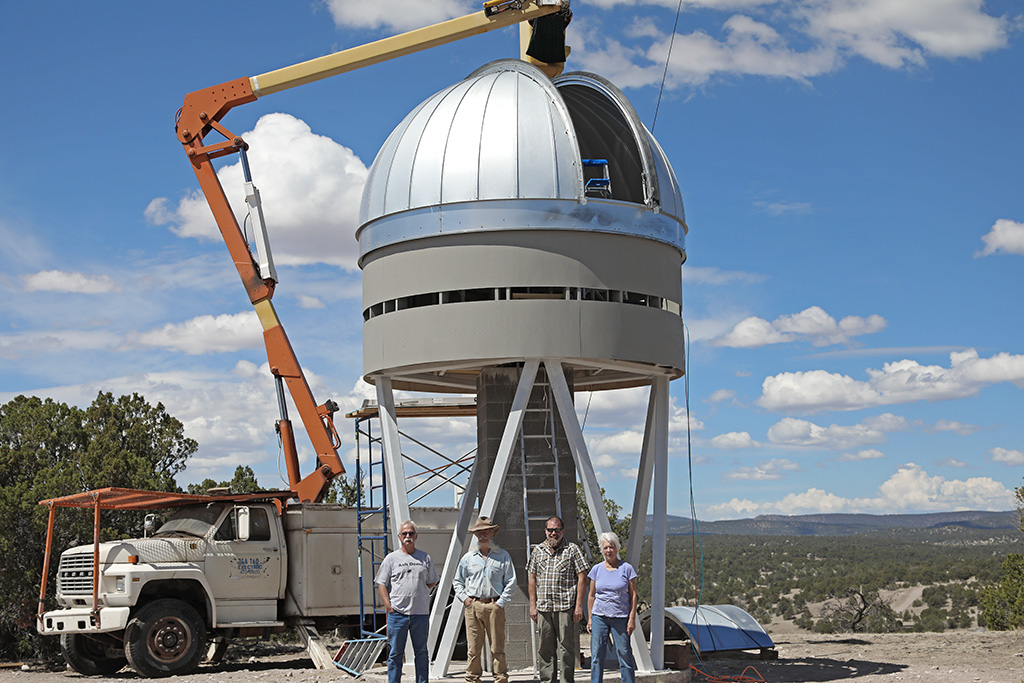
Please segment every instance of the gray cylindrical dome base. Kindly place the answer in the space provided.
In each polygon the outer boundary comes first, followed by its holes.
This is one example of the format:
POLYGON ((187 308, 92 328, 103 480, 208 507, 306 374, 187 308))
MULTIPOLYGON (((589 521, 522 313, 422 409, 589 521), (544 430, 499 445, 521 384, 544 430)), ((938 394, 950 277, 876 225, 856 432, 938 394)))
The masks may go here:
POLYGON ((648 384, 651 365, 671 369, 673 378, 683 373, 682 328, 679 313, 681 294, 678 248, 667 244, 630 235, 537 230, 506 230, 498 232, 470 232, 404 242, 374 251, 363 263, 364 325, 364 373, 391 375, 394 388, 474 393, 479 369, 529 357, 556 357, 578 362, 575 374, 577 390, 608 389, 648 384))

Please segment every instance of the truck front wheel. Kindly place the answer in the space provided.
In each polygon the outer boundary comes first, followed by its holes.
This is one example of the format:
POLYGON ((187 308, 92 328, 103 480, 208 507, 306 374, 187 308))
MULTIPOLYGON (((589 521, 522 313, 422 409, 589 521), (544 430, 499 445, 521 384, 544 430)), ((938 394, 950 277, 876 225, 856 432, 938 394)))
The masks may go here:
POLYGON ((128 624, 125 634, 125 651, 132 668, 144 677, 162 677, 189 674, 197 668, 204 654, 206 638, 206 629, 203 620, 193 607, 177 599, 161 599, 145 605, 128 624))
POLYGON ((61 651, 66 662, 74 671, 87 676, 110 676, 124 667, 128 663, 123 654, 92 638, 79 633, 65 633, 60 636, 61 651))

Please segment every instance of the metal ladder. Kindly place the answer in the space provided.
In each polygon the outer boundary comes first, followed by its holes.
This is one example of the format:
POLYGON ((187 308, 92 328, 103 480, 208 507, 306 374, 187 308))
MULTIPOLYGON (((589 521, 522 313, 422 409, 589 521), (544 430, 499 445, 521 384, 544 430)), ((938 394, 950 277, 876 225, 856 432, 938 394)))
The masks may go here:
MULTIPOLYGON (((543 392, 543 407, 526 407, 526 417, 520 430, 520 444, 523 491, 523 505, 526 534, 527 558, 531 557, 533 545, 530 541, 531 523, 544 522, 554 514, 562 518, 558 449, 555 434, 555 405, 547 378, 539 373, 533 389, 540 388, 543 392), (546 440, 548 448, 543 450, 550 458, 528 457, 527 442, 534 440, 546 440), (545 418, 540 433, 527 433, 537 423, 528 419, 531 414, 543 414, 545 418), (528 468, 530 477, 552 482, 552 486, 530 488, 528 484, 528 468), (554 512, 551 514, 550 498, 554 495, 554 512)), ((539 672, 536 625, 531 625, 531 640, 534 672, 539 672)), ((546 532, 542 537, 542 543, 546 538, 546 532)))
POLYGON ((373 581, 381 563, 389 551, 389 541, 387 507, 387 492, 385 480, 383 452, 380 438, 372 435, 372 416, 356 420, 355 424, 357 448, 356 453, 356 472, 358 496, 356 504, 357 518, 357 531, 360 602, 360 634, 367 637, 380 636, 379 632, 386 624, 386 612, 381 605, 373 581), (360 437, 365 437, 367 442, 367 461, 365 471, 363 468, 360 437), (367 567, 369 571, 369 589, 367 585, 367 567), (367 629, 368 615, 372 625, 367 629), (374 457, 376 443, 378 458, 374 457), (368 600, 366 593, 368 589, 370 594, 368 600))

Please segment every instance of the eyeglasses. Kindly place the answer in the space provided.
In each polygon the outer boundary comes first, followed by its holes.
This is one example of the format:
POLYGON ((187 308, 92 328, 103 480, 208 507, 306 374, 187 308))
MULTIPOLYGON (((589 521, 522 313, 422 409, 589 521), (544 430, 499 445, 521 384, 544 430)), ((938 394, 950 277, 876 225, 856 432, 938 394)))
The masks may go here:
POLYGON ((546 528, 547 533, 559 533, 563 532, 563 528, 546 528))
POLYGON ((401 537, 412 537, 416 535, 415 532, 402 532, 398 535, 401 537))

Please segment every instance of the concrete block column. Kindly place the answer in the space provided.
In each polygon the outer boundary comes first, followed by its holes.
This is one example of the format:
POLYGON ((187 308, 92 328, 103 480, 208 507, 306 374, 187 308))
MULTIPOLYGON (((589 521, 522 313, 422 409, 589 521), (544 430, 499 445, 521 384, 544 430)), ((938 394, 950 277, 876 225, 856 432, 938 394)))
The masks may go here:
MULTIPOLYGON (((560 504, 567 539, 576 540, 579 528, 575 497, 576 483, 575 467, 560 419, 547 385, 547 377, 542 367, 536 379, 528 404, 521 437, 517 441, 494 517, 502 529, 496 540, 510 554, 516 568, 518 588, 514 602, 506 608, 506 656, 510 670, 533 667, 532 622, 529 617, 528 578, 525 570, 530 546, 544 540, 544 520, 555 514, 560 504), (531 520, 527 520, 524 504, 524 460, 526 465, 525 494, 531 520), (558 481, 555 486, 556 460, 558 481), (557 504, 555 490, 559 490, 557 504)), ((478 458, 481 469, 478 496, 482 497, 487 485, 521 372, 521 366, 486 367, 479 375, 477 387, 478 458)))

